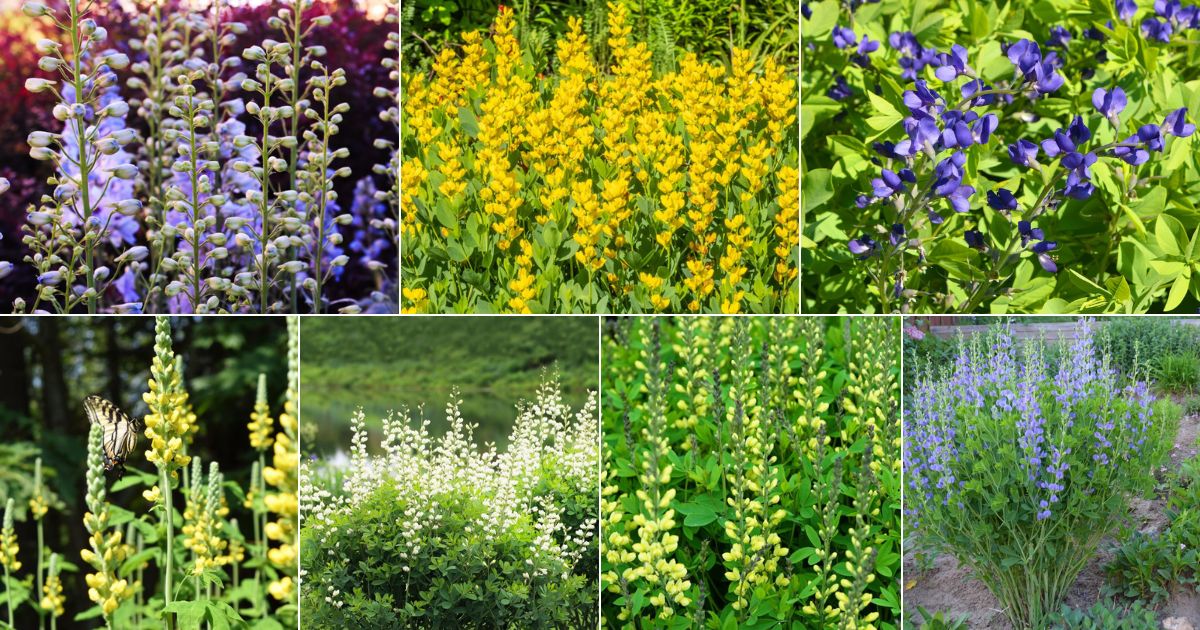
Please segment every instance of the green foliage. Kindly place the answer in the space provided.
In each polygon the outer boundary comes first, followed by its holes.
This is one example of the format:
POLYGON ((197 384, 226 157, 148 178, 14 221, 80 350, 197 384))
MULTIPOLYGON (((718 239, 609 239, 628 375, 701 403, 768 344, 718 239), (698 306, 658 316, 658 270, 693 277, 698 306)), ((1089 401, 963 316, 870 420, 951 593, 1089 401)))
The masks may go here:
MULTIPOLYGON (((769 56, 793 66, 799 57, 799 28, 796 2, 780 0, 619 0, 629 4, 635 38, 648 44, 655 67, 660 71, 674 70, 675 60, 688 52, 695 52, 704 60, 729 60, 732 45, 750 50, 757 60, 769 56)), ((510 3, 498 3, 493 0, 415 0, 405 3, 401 13, 403 38, 402 55, 406 68, 422 68, 431 63, 435 50, 460 42, 462 32, 487 30, 494 20, 499 5, 507 4, 518 13, 517 33, 523 52, 540 69, 547 69, 554 56, 554 42, 566 32, 568 17, 582 17, 594 57, 606 64, 609 57, 606 41, 607 0, 514 0, 510 3)))
POLYGON ((1167 600, 1176 584, 1190 584, 1200 590, 1200 458, 1193 457, 1185 461, 1173 479, 1168 497, 1167 515, 1168 523, 1163 531, 1155 533, 1130 532, 1115 549, 1112 560, 1105 565, 1106 581, 1105 589, 1108 593, 1141 600, 1154 604, 1167 600))
POLYGON ((1015 628, 1041 628, 1061 604, 1071 584, 1128 508, 1129 496, 1151 490, 1155 471, 1165 460, 1179 415, 1178 406, 1158 404, 1146 383, 1115 373, 1101 345, 1094 341, 1089 322, 1083 320, 1081 333, 1052 357, 1038 341, 1019 343, 1009 327, 998 327, 963 344, 952 367, 922 377, 905 401, 906 516, 924 544, 951 553, 995 595, 1015 628))
POLYGON ((604 621, 608 627, 673 628, 865 627, 896 628, 899 622, 900 508, 897 321, 878 318, 627 318, 614 328, 604 353, 604 403, 605 486, 602 490, 604 621))
POLYGON ((1154 630, 1159 627, 1154 611, 1147 608, 1140 602, 1134 602, 1126 607, 1111 600, 1103 600, 1096 603, 1089 609, 1083 610, 1065 606, 1049 620, 1050 627, 1056 630, 1154 630))
POLYGON ((1172 354, 1160 357, 1155 362, 1153 374, 1159 387, 1167 391, 1176 392, 1190 392, 1195 390, 1198 382, 1200 382, 1200 356, 1180 354, 1172 354))
POLYGON ((598 592, 595 559, 597 551, 597 421, 594 399, 574 416, 557 395, 557 383, 541 387, 537 399, 521 405, 507 451, 476 450, 471 428, 454 409, 451 431, 436 440, 404 414, 384 421, 383 454, 367 456, 363 414, 357 415, 349 469, 336 473, 303 469, 304 522, 300 561, 306 572, 301 594, 306 626, 321 628, 595 628, 598 592))
POLYGON ((918 605, 917 610, 918 622, 914 622, 906 619, 904 623, 905 628, 921 628, 925 630, 968 630, 969 628, 965 617, 947 618, 946 613, 939 611, 935 613, 931 613, 918 605))
POLYGON ((1200 355, 1200 326, 1185 324, 1169 318, 1147 317, 1117 317, 1104 320, 1103 331, 1114 367, 1129 372, 1135 364, 1150 365, 1158 359, 1170 355, 1200 355))
POLYGON ((1183 414, 1188 416, 1200 414, 1200 395, 1196 394, 1192 394, 1183 399, 1182 406, 1183 414))

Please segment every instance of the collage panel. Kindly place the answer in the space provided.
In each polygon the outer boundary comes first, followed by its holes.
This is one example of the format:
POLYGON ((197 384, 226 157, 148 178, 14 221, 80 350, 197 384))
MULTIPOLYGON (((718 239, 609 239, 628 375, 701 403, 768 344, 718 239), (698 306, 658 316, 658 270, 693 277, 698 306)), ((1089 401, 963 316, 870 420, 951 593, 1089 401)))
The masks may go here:
POLYGON ((1178 0, 1013 0, 1006 2, 821 0, 804 3, 801 131, 804 202, 802 311, 806 313, 1113 313, 1196 313, 1200 300, 1196 253, 1200 166, 1195 158, 1200 66, 1195 62, 1196 5, 1178 0))
POLYGON ((1111 317, 1083 318, 1058 316, 1030 318, 915 318, 906 320, 904 440, 905 488, 905 620, 918 627, 1192 629, 1200 620, 1200 408, 1200 318, 1111 317))
POLYGON ((393 0, 249 0, 148 1, 10 0, 0 8, 0 235, 0 311, 22 313, 347 313, 397 313, 399 306, 399 112, 399 5, 393 0))
POLYGON ((0 566, 3 570, 0 627, 21 629, 72 628, 140 629, 213 627, 298 628, 296 531, 298 453, 295 411, 298 338, 295 323, 281 318, 177 318, 145 317, 6 317, 0 320, 0 371, 6 378, 0 392, 0 429, 7 439, 0 449, 0 566))
POLYGON ((609 320, 604 341, 602 539, 603 626, 626 628, 900 628, 901 509, 899 320, 894 318, 722 317, 628 317, 609 320))
POLYGON ((473 1, 436 3, 403 18, 402 165, 404 178, 402 235, 403 311, 419 313, 798 313, 799 180, 797 128, 799 39, 799 0, 549 0, 502 3, 473 1))
POLYGON ((473 317, 305 318, 302 328, 303 440, 301 562, 304 569, 301 594, 305 628, 596 628, 598 612, 599 449, 598 382, 599 323, 596 317, 473 317))

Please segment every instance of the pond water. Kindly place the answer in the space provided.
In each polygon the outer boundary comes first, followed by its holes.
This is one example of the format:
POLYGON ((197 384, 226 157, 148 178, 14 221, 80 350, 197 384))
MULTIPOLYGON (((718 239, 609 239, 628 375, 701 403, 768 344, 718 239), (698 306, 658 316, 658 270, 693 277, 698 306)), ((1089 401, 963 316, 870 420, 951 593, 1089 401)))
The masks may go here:
MULTIPOLYGON (((420 424, 422 416, 417 407, 424 404, 423 417, 430 420, 430 432, 440 437, 447 429, 445 407, 450 398, 450 391, 391 391, 385 399, 364 400, 361 392, 306 391, 301 401, 301 418, 306 426, 315 422, 317 429, 315 441, 304 445, 305 451, 336 459, 337 454, 349 451, 352 436, 351 419, 360 405, 365 413, 370 438, 368 444, 371 453, 379 452, 382 433, 382 422, 390 410, 398 410, 407 406, 413 424, 420 424)), ((523 394, 483 390, 459 392, 461 414, 466 422, 477 424, 474 441, 481 447, 490 442, 502 449, 507 446, 508 435, 516 418, 515 404, 527 395, 523 394)), ((564 400, 575 410, 586 401, 587 392, 564 392, 564 400)))

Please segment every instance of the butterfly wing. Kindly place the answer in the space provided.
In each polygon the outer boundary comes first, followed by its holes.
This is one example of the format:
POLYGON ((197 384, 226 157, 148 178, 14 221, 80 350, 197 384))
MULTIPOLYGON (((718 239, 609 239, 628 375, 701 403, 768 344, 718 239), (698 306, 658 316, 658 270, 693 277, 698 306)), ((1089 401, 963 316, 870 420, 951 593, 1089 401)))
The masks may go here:
POLYGON ((103 447, 104 465, 107 473, 116 470, 119 476, 124 473, 124 463, 129 452, 136 446, 138 425, 114 404, 101 397, 92 395, 85 399, 84 407, 90 423, 100 425, 103 430, 103 447))

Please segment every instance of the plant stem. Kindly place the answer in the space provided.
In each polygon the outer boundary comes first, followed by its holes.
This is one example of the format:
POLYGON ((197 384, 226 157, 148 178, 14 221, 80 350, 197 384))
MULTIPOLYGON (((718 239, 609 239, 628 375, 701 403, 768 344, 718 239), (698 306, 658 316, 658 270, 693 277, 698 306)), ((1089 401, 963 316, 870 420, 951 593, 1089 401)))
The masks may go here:
MULTIPOLYGON (((39 598, 42 594, 44 589, 43 574, 43 546, 44 542, 43 525, 41 518, 37 518, 37 572, 36 591, 33 600, 39 602, 39 598)), ((39 628, 44 628, 45 622, 45 612, 38 604, 39 618, 39 628)))
MULTIPOLYGON (((163 496, 164 518, 166 533, 165 545, 166 544, 164 579, 164 606, 170 606, 172 597, 173 565, 173 505, 168 472, 164 463, 160 468, 159 482, 163 496)), ((173 616, 169 613, 164 613, 168 628, 173 629, 175 625, 173 616)))

